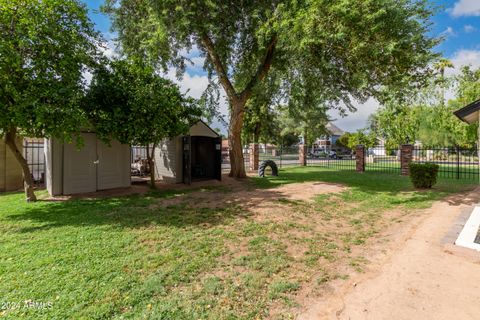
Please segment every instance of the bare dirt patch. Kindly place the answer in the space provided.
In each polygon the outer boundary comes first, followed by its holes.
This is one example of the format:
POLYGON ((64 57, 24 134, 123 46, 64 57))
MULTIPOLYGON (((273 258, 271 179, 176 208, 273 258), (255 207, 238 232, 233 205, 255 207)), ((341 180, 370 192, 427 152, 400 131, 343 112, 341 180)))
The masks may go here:
MULTIPOLYGON (((391 223, 385 225, 385 229, 375 237, 370 239, 367 246, 355 248, 354 254, 366 257, 369 261, 364 273, 353 273, 347 281, 335 281, 330 283, 330 294, 311 298, 305 297, 299 319, 456 319, 475 319, 479 311, 478 284, 480 280, 478 273, 478 266, 474 266, 471 260, 455 256, 442 243, 442 239, 463 208, 470 205, 472 197, 480 201, 478 194, 472 193, 462 196, 463 201, 459 200, 459 195, 455 195, 435 203, 430 209, 416 210, 406 220, 404 211, 394 210, 386 214, 391 223)), ((478 254, 475 261, 480 261, 478 254)))

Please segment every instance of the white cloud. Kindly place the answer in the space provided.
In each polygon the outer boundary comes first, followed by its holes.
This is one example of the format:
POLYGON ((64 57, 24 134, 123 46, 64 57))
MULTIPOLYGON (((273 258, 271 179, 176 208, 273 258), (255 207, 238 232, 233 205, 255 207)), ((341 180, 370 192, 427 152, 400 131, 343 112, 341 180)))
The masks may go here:
POLYGON ((357 102, 353 105, 358 109, 354 112, 347 112, 347 116, 342 118, 337 110, 332 110, 328 113, 330 117, 335 120, 334 122, 337 126, 345 131, 354 132, 359 129, 366 128, 367 124, 368 117, 377 110, 380 106, 379 102, 373 98, 369 98, 365 103, 361 104, 357 102))
MULTIPOLYGON (((176 70, 172 67, 167 73, 162 75, 167 78, 178 84, 182 93, 185 93, 190 96, 194 98, 200 98, 203 93, 207 87, 209 82, 207 75, 192 75, 187 71, 180 80, 176 76, 176 70)), ((220 114, 224 116, 225 119, 228 119, 229 112, 228 110, 228 106, 223 89, 219 89, 221 90, 221 95, 219 103, 219 110, 220 114)), ((226 129, 222 123, 218 119, 214 119, 211 125, 214 128, 218 128, 222 129, 223 133, 226 133, 226 129)), ((192 59, 196 65, 196 63, 197 59, 192 59)), ((201 64, 203 67, 203 58, 201 64)))
POLYGON ((111 40, 108 40, 102 44, 99 49, 104 55, 106 57, 110 59, 117 57, 119 57, 119 54, 117 50, 116 49, 116 45, 115 41, 111 40))
POLYGON ((208 77, 206 76, 194 75, 190 75, 187 71, 180 80, 176 76, 176 70, 172 67, 167 73, 162 75, 178 84, 180 88, 183 93, 188 93, 188 95, 194 98, 199 98, 207 87, 208 83, 208 77))
POLYGON ((456 34, 453 28, 449 26, 449 27, 440 34, 445 35, 448 37, 452 36, 456 36, 456 34))
POLYGON ((456 17, 465 16, 480 16, 480 1, 478 0, 460 0, 455 3, 454 8, 449 10, 452 16, 456 17))
POLYGON ((470 33, 476 31, 476 28, 474 26, 470 25, 466 25, 464 26, 464 30, 466 33, 470 33))
POLYGON ((456 52, 451 59, 450 59, 454 66, 454 69, 447 69, 446 72, 447 75, 458 74, 463 66, 470 66, 474 68, 480 68, 480 50, 473 50, 461 49, 456 52))

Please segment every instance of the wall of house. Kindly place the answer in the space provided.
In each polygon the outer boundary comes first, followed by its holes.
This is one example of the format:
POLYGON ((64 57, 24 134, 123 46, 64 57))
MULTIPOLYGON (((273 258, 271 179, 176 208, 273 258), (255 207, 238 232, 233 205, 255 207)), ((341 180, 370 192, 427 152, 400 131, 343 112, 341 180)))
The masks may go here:
MULTIPOLYGON (((13 191, 20 190, 23 186, 23 176, 21 167, 18 163, 13 154, 9 148, 1 138, 0 141, 0 192, 13 191)), ((18 138, 17 145, 22 151, 22 140, 18 138)))

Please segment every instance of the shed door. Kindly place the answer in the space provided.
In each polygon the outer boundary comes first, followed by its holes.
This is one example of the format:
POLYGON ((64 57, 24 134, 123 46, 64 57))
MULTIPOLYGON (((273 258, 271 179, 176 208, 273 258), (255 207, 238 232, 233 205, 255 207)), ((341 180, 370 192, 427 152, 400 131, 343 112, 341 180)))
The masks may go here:
POLYGON ((116 141, 111 141, 110 146, 97 139, 97 153, 98 157, 97 174, 97 189, 102 190, 115 188, 126 187, 130 185, 130 147, 127 145, 123 145, 116 141))
POLYGON ((94 133, 83 133, 84 146, 78 151, 76 144, 65 144, 64 147, 63 161, 64 165, 63 179, 64 195, 79 193, 94 192, 97 190, 96 167, 95 161, 97 160, 96 137, 94 133))
POLYGON ((182 146, 183 154, 182 158, 183 166, 183 182, 187 184, 191 184, 191 138, 190 136, 186 136, 182 138, 182 146))

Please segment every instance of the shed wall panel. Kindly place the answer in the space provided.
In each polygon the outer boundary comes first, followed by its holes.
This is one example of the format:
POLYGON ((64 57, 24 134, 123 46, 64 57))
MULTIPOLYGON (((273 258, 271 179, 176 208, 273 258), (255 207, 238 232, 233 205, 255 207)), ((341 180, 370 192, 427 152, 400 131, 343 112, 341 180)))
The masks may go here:
POLYGON ((83 133, 82 135, 84 142, 84 146, 79 150, 75 144, 65 144, 63 150, 63 194, 70 194, 94 192, 97 190, 96 166, 97 152, 96 148, 97 144, 96 139, 96 135, 91 133, 83 133))
POLYGON ((156 148, 155 155, 155 174, 156 178, 163 181, 176 183, 177 182, 181 182, 181 175, 178 174, 179 172, 178 166, 181 165, 181 158, 178 158, 178 146, 180 137, 176 137, 172 139, 165 140, 156 148))
POLYGON ((125 187, 129 187, 131 183, 130 178, 130 146, 121 144, 117 141, 111 141, 110 146, 98 140, 97 141, 97 153, 99 162, 97 168, 97 189, 100 190, 125 187))
POLYGON ((49 193, 54 196, 63 194, 63 144, 56 139, 45 139, 44 143, 45 147, 44 152, 45 152, 46 186, 49 193))

